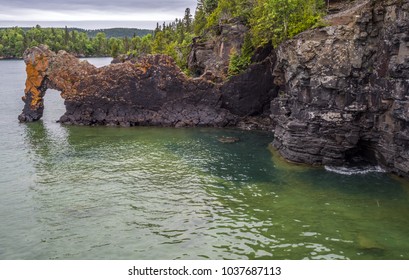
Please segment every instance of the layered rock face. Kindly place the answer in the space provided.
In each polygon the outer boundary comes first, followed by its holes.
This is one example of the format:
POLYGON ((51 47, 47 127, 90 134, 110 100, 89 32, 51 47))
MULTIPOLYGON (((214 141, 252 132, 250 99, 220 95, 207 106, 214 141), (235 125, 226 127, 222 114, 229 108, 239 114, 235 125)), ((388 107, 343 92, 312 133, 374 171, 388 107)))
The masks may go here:
POLYGON ((312 164, 341 165, 360 158, 380 164, 388 170, 409 177, 409 0, 388 0, 386 1, 366 1, 350 10, 329 18, 331 26, 305 32, 281 45, 277 51, 277 62, 274 69, 275 85, 280 88, 277 98, 273 100, 271 106, 273 119, 276 124, 274 145, 284 157, 292 161, 312 164))
POLYGON ((171 58, 163 55, 149 56, 144 57, 135 62, 129 61, 100 68, 95 67, 85 61, 81 61, 64 51, 55 54, 45 46, 30 48, 25 52, 24 57, 27 67, 27 77, 25 95, 23 99, 26 105, 18 119, 22 122, 36 121, 41 118, 44 109, 43 100, 47 88, 59 90, 65 102, 66 112, 60 119, 60 123, 91 125, 117 125, 126 126, 147 125, 170 126, 180 127, 185 126, 213 126, 217 127, 234 126, 241 120, 247 116, 258 116, 266 113, 266 109, 271 99, 269 89, 262 85, 272 84, 272 75, 262 75, 272 67, 267 61, 255 65, 260 76, 254 76, 250 70, 229 83, 242 85, 251 80, 257 87, 248 92, 248 87, 230 85, 223 96, 221 86, 202 78, 193 79, 186 76, 175 64, 171 58), (249 95, 253 96, 251 101, 249 95))
POLYGON ((216 30, 212 31, 217 34, 212 36, 208 35, 206 39, 201 37, 194 38, 191 51, 188 60, 188 66, 191 73, 197 77, 204 75, 204 78, 212 80, 217 82, 221 82, 226 79, 227 75, 230 57, 233 51, 234 52, 240 53, 243 42, 248 29, 242 21, 236 18, 227 23, 218 25, 216 30))
POLYGON ((220 38, 232 36, 236 39, 207 42, 196 42, 192 48, 189 65, 201 77, 192 79, 184 75, 175 65, 171 58, 159 55, 97 68, 64 52, 54 53, 42 46, 27 50, 24 57, 27 67, 27 77, 23 112, 19 117, 20 121, 34 121, 41 118, 43 110, 43 98, 47 88, 58 89, 65 100, 66 112, 59 121, 69 124, 134 126, 139 125, 182 126, 237 126, 251 128, 269 127, 272 120, 275 129, 274 145, 283 157, 291 161, 319 165, 342 165, 353 162, 364 161, 379 164, 389 171, 409 177, 409 0, 360 0, 359 4, 346 11, 328 17, 329 26, 305 32, 279 46, 275 51, 265 47, 253 59, 254 63, 247 71, 224 82, 230 51, 241 47, 245 31, 239 24, 223 27, 220 38))

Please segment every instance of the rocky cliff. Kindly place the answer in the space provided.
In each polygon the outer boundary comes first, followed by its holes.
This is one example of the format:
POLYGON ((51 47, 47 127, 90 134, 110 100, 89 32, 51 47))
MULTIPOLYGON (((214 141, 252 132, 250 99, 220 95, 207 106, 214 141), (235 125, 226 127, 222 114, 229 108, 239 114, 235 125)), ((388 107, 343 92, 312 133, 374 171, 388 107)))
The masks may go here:
POLYGON ((45 45, 27 50, 24 56, 27 67, 27 80, 24 100, 25 106, 23 112, 19 117, 19 121, 34 121, 41 118, 43 110, 43 97, 47 88, 59 90, 65 102, 66 112, 60 119, 61 123, 92 125, 96 124, 129 126, 136 125, 193 126, 207 125, 218 126, 224 126, 235 123, 236 119, 228 110, 221 108, 221 100, 220 93, 213 83, 199 79, 195 80, 189 78, 179 70, 171 58, 162 55, 145 57, 136 63, 127 62, 119 64, 112 64, 106 67, 97 68, 84 61, 80 61, 68 53, 61 51, 57 54, 53 53, 45 45))
POLYGON ((198 77, 203 75, 204 78, 213 80, 217 82, 222 82, 228 77, 228 69, 230 57, 233 52, 240 53, 244 40, 245 35, 248 31, 248 27, 239 18, 235 18, 225 23, 217 25, 214 29, 209 31, 203 36, 194 38, 191 51, 188 58, 188 67, 190 71, 194 76, 198 77))
POLYGON ((274 145, 283 157, 292 161, 313 164, 338 165, 362 159, 380 164, 389 171, 408 176, 409 170, 409 0, 374 1, 362 1, 351 9, 328 18, 330 26, 305 32, 281 45, 276 51, 277 59, 273 72, 275 79, 274 83, 279 89, 278 98, 274 99, 271 104, 272 116, 276 125, 274 145))
POLYGON ((247 72, 222 86, 202 78, 195 79, 188 77, 178 68, 170 57, 159 55, 144 57, 135 62, 129 61, 98 68, 63 51, 57 54, 51 51, 45 46, 30 48, 24 54, 27 76, 25 94, 23 98, 25 106, 19 118, 21 122, 36 121, 42 117, 44 107, 43 98, 48 88, 59 90, 65 102, 66 112, 60 119, 60 123, 91 125, 118 125, 125 126, 148 125, 171 126, 214 126, 219 127, 234 126, 250 116, 268 116, 268 106, 271 100, 271 93, 268 85, 272 83, 271 66, 268 60, 254 65, 247 72))
POLYGON ((169 57, 159 55, 145 57, 135 62, 128 62, 97 68, 64 52, 54 53, 43 46, 27 50, 24 56, 27 67, 27 78, 23 112, 19 117, 20 121, 34 121, 41 118, 43 110, 43 97, 47 88, 60 90, 66 106, 66 113, 59 119, 63 123, 92 125, 96 124, 109 125, 216 126, 240 126, 250 120, 250 125, 243 125, 248 128, 258 128, 262 118, 267 128, 272 120, 275 127, 274 146, 282 156, 290 161, 318 165, 341 165, 364 161, 379 164, 389 171, 409 177, 409 0, 358 0, 355 5, 327 18, 328 26, 304 32, 280 45, 276 50, 266 48, 255 56, 253 65, 244 73, 223 82, 230 50, 241 46, 245 29, 237 23, 222 27, 220 37, 236 36, 236 39, 205 42, 195 41, 191 52, 189 66, 200 78, 189 78, 180 71, 169 57))

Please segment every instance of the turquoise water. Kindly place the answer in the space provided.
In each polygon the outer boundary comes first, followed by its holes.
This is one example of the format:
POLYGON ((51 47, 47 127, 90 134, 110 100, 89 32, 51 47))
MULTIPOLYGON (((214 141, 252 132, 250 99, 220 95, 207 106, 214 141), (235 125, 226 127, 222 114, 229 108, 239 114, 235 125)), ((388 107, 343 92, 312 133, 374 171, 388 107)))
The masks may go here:
MULTIPOLYGON (((268 148, 273 136, 268 133, 213 129, 125 128, 62 126, 55 122, 64 112, 63 102, 56 91, 47 91, 45 115, 42 121, 30 124, 19 124, 16 119, 23 106, 21 98, 24 86, 24 63, 20 61, 0 61, 1 96, 0 111, 0 259, 409 259, 409 188, 407 183, 383 173, 371 172, 366 174, 342 175, 319 168, 289 165, 275 156, 268 148), (220 143, 217 138, 222 136, 240 137, 240 142, 231 144, 220 143)), ((94 59, 94 63, 105 64, 108 59, 94 59)))

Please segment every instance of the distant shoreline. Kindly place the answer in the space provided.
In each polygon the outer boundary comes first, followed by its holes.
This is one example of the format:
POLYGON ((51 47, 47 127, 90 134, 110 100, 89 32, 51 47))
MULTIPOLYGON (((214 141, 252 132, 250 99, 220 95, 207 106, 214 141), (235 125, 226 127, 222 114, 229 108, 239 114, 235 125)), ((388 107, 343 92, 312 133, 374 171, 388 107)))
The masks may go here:
POLYGON ((63 28, 66 26, 69 28, 77 28, 89 30, 104 29, 120 28, 141 29, 154 30, 156 26, 157 22, 164 22, 169 23, 173 21, 170 19, 160 19, 162 20, 142 21, 14 21, 0 20, 0 26, 1 28, 24 27, 35 27, 37 24, 43 27, 48 28, 63 28))
POLYGON ((33 29, 37 26, 43 29, 57 29, 62 30, 67 29, 69 32, 74 31, 86 33, 89 38, 95 38, 98 33, 105 33, 106 37, 109 38, 115 37, 116 38, 124 38, 126 37, 131 38, 135 36, 142 37, 148 34, 153 34, 155 30, 151 29, 129 28, 127 27, 119 28, 104 28, 88 29, 77 27, 50 27, 38 25, 32 27, 26 26, 17 26, 10 27, 6 27, 0 26, 0 30, 4 30, 18 28, 22 29, 25 32, 29 30, 33 29))
POLYGON ((23 60, 23 58, 21 57, 0 57, 0 60, 23 60))
MULTIPOLYGON (((80 59, 83 58, 81 59, 94 58, 113 58, 109 56, 86 56, 76 55, 74 56, 80 59)), ((23 57, 0 57, 0 61, 9 60, 23 60, 23 57)))

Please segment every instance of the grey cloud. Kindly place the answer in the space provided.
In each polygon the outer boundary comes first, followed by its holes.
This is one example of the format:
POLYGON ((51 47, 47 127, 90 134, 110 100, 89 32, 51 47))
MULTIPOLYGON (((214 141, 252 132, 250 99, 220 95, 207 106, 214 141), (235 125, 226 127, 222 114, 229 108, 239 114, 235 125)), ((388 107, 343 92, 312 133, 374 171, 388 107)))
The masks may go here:
POLYGON ((106 10, 126 12, 148 12, 152 13, 156 10, 161 11, 168 11, 171 13, 178 13, 182 16, 185 8, 189 7, 192 9, 195 7, 197 0, 178 0, 174 1, 158 0, 153 0, 149 1, 143 0, 56 0, 50 1, 42 0, 30 1, 12 0, 14 1, 6 0, 0 0, 0 12, 6 12, 11 9, 32 9, 52 11, 62 11, 91 10, 106 11, 106 10))

